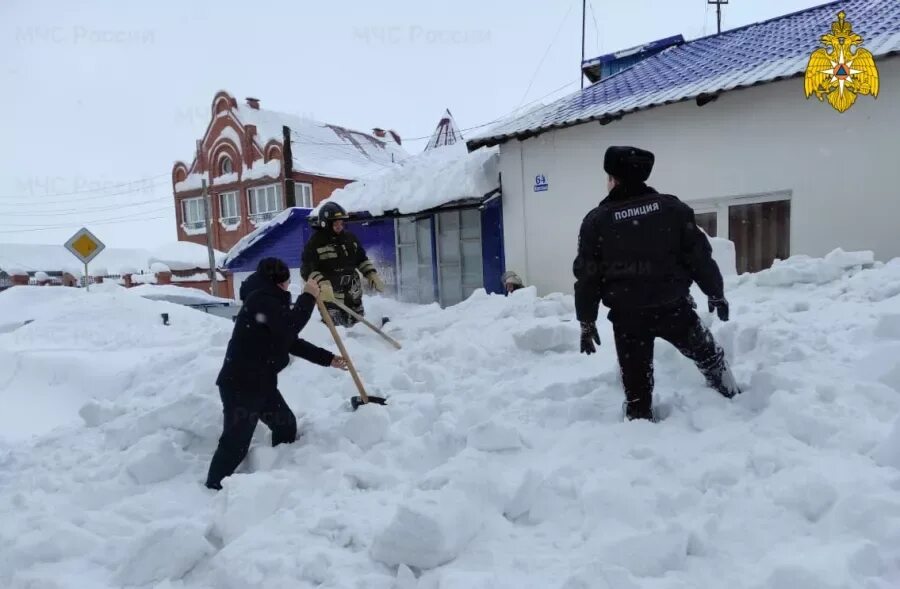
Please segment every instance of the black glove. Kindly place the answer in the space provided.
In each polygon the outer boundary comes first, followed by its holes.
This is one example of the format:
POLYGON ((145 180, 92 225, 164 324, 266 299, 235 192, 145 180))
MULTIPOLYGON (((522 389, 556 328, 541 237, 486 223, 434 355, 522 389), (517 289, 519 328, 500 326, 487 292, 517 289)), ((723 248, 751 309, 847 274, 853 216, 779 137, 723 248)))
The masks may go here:
POLYGON ((581 326, 580 351, 588 355, 597 352, 594 343, 600 346, 601 342, 594 322, 590 322, 582 321, 581 326))
POLYGON ((727 300, 723 298, 708 297, 708 308, 710 312, 716 311, 720 320, 725 321, 729 321, 729 306, 727 300))

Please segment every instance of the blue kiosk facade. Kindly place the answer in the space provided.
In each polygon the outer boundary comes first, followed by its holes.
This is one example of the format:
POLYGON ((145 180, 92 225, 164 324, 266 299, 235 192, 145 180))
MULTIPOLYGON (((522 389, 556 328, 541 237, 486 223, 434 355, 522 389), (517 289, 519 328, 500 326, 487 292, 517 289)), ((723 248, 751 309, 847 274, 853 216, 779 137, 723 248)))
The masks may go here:
MULTIPOLYGON (((425 304, 437 302, 443 307, 450 306, 468 298, 475 290, 483 288, 489 293, 504 293, 500 278, 505 269, 503 246, 502 205, 499 190, 483 198, 460 201, 429 210, 407 215, 389 213, 381 216, 352 215, 348 227, 360 240, 385 282, 388 295, 405 302, 425 304)), ((235 296, 243 279, 254 271, 260 259, 272 256, 282 259, 291 268, 294 281, 298 281, 303 247, 315 230, 308 224, 310 209, 293 208, 278 222, 274 221, 262 228, 249 245, 229 254, 224 266, 235 275, 235 296)))

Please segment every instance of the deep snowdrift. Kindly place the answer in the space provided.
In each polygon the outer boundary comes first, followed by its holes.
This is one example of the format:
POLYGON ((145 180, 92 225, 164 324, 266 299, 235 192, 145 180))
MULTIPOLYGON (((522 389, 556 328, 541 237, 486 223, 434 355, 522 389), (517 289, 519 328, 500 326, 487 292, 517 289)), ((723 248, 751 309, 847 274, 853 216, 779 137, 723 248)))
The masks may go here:
MULTIPOLYGON (((763 274, 728 278, 733 321, 712 323, 746 392, 731 403, 703 386, 701 375, 667 343, 657 342, 657 401, 668 417, 659 424, 624 423, 610 327, 602 320, 600 354, 579 356, 572 298, 557 294, 538 299, 529 287, 508 298, 479 293, 452 309, 406 306, 384 299, 367 299, 368 314, 390 316, 389 330, 405 347, 396 352, 360 325, 346 333, 351 355, 371 393, 390 396, 390 406, 348 411, 348 398, 356 393, 348 374, 296 361, 280 376, 281 388, 300 420, 302 438, 291 447, 268 448, 268 432, 261 425, 243 472, 227 480, 218 495, 201 486, 220 429, 220 403, 213 383, 233 324, 197 311, 121 293, 18 287, 0 294, 0 402, 5 441, 0 454, 0 587, 69 588, 139 586, 173 588, 351 587, 380 589, 515 588, 890 588, 900 586, 900 262, 865 269, 865 258, 836 254, 828 260, 790 260, 763 274), (158 313, 169 312, 171 325, 163 327, 158 313), (42 435, 26 441, 27 429, 42 435)), ((333 350, 326 328, 313 321, 304 336, 333 350)))

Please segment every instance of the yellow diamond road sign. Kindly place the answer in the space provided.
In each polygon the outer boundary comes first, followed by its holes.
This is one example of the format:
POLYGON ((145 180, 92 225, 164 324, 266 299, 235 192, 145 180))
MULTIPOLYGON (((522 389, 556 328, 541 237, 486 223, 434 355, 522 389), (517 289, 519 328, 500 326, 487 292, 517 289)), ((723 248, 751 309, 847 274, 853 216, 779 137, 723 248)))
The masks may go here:
POLYGON ((77 232, 66 242, 65 247, 85 264, 89 263, 93 259, 105 248, 104 244, 86 228, 83 228, 77 232))

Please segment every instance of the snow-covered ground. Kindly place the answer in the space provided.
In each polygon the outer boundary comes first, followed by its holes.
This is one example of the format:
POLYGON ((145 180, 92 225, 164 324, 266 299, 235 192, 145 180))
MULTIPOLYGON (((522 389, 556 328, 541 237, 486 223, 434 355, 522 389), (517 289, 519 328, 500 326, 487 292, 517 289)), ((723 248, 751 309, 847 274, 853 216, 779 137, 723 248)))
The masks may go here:
MULTIPOLYGON (((730 402, 704 387, 699 373, 666 342, 656 343, 656 398, 667 417, 660 423, 623 423, 612 333, 606 321, 598 323, 603 344, 598 355, 580 356, 571 296, 537 297, 530 287, 506 297, 477 294, 454 308, 405 306, 382 298, 366 299, 368 315, 392 317, 387 330, 405 346, 398 352, 360 325, 346 332, 349 349, 371 394, 389 396, 389 406, 347 407, 355 390, 348 374, 296 361, 280 375, 281 389, 298 416, 303 436, 293 445, 272 449, 261 425, 245 467, 217 495, 201 486, 220 430, 220 404, 214 382, 232 326, 229 320, 113 290, 14 287, 0 296, 0 587, 17 589, 125 587, 192 588, 528 589, 645 588, 886 589, 900 587, 900 259, 863 270, 865 257, 837 253, 827 260, 796 258, 758 275, 727 278, 733 320, 723 324, 705 312, 705 297, 696 295, 703 315, 727 350, 745 394, 730 402)), ((303 335, 334 350, 325 327, 314 320, 303 335)))

